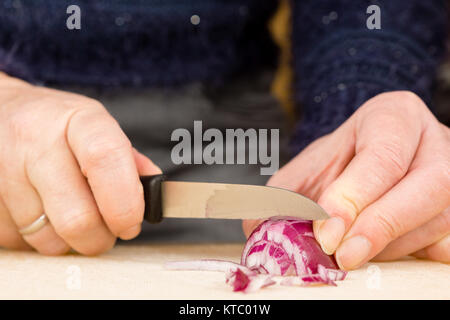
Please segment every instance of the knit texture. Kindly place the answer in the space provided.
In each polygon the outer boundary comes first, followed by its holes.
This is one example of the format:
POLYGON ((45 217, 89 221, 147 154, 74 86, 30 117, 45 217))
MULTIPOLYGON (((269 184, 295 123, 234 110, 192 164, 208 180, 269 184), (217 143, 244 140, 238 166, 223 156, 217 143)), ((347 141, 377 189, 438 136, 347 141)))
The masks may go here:
MULTIPOLYGON (((234 75, 256 69, 275 61, 276 52, 267 32, 267 22, 277 5, 276 0, 63 0, 2 0, 0 4, 0 69, 29 81, 47 84, 72 84, 110 86, 169 86, 197 81, 220 86, 234 75), (66 7, 73 4, 79 5, 82 13, 82 30, 71 30, 66 29, 66 7), (200 23, 196 25, 189 21, 194 14, 200 16, 200 23)), ((435 71, 443 52, 447 26, 447 12, 444 0, 378 0, 292 0, 293 32, 292 36, 293 64, 295 75, 295 100, 301 120, 296 127, 291 146, 292 155, 297 153, 315 139, 333 131, 367 100, 379 93, 394 90, 412 90, 431 106, 431 93, 435 71), (381 9, 381 30, 370 30, 366 28, 367 6, 377 4, 381 9)))
POLYGON ((36 82, 109 86, 119 85, 124 86, 169 86, 198 81, 220 84, 236 73, 253 69, 274 61, 276 50, 267 31, 266 23, 276 6, 276 1, 238 0, 94 0, 5 0, 0 2, 0 69, 30 81, 36 82), (81 30, 70 30, 66 27, 67 7, 74 4, 81 8, 81 30), (193 15, 200 17, 200 24, 190 23, 193 15))
POLYGON ((295 73, 295 101, 302 119, 296 127, 291 146, 292 154, 297 153, 314 140, 333 131, 367 100, 380 93, 395 90, 410 90, 419 95, 427 104, 431 106, 431 92, 437 64, 443 54, 446 35, 447 11, 444 1, 436 0, 425 1, 419 0, 400 1, 388 0, 383 1, 353 0, 304 0, 292 2, 293 10, 293 46, 295 73), (381 14, 381 29, 368 30, 366 20, 371 15, 366 13, 367 7, 373 4, 379 5, 381 14))

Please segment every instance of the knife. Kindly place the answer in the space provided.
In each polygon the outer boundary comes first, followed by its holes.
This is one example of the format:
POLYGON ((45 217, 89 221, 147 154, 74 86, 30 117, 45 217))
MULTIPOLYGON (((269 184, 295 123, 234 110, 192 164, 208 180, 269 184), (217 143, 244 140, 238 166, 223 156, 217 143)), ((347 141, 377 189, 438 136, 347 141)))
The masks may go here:
POLYGON ((295 217, 307 220, 320 220, 329 218, 328 214, 314 201, 300 194, 287 190, 274 187, 251 185, 194 182, 166 181, 164 174, 163 175, 141 176, 140 179, 143 185, 145 205, 144 219, 151 223, 159 223, 164 218, 206 218, 229 219, 267 219, 274 216, 284 216, 295 217))

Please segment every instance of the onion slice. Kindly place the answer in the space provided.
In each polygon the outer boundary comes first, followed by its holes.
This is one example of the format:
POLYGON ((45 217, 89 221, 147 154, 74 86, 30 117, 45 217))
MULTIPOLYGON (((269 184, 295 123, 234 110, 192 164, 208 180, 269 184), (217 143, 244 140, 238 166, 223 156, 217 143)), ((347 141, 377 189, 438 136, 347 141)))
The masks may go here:
POLYGON ((250 236, 247 241, 242 254, 241 261, 242 265, 275 275, 288 276, 298 276, 316 274, 319 272, 318 268, 320 264, 325 268, 334 270, 338 269, 337 265, 332 257, 325 254, 320 247, 315 238, 313 233, 311 221, 290 218, 286 220, 277 218, 272 218, 259 225, 250 236))
POLYGON ((254 292, 264 287, 272 285, 276 283, 271 276, 267 275, 260 274, 255 271, 243 271, 246 269, 237 268, 236 270, 232 270, 227 273, 226 278, 226 282, 232 286, 234 291, 241 291, 247 293, 254 292))
POLYGON ((256 228, 248 239, 243 251, 240 264, 234 262, 210 259, 173 262, 166 263, 166 268, 173 270, 187 270, 220 271, 226 273, 226 282, 232 286, 233 290, 248 293, 275 284, 274 276, 284 276, 280 284, 286 286, 308 286, 314 284, 323 284, 336 286, 335 281, 344 280, 347 273, 339 269, 333 257, 325 254, 321 249, 314 236, 311 221, 288 217, 276 217, 265 221, 256 228))

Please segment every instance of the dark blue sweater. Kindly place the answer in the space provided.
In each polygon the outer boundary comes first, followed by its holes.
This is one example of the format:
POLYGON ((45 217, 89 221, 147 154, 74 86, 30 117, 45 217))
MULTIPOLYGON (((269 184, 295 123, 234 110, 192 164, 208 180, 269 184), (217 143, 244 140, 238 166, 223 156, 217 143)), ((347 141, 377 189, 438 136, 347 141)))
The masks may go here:
MULTIPOLYGON (((111 86, 170 86, 195 81, 201 81, 219 85, 234 76, 276 62, 276 52, 268 34, 266 26, 278 3, 274 0, 22 0, 0 0, 0 69, 29 81, 48 84, 73 84, 111 86), (82 30, 67 30, 66 25, 66 8, 73 4, 80 5, 82 17, 82 30), (197 14, 202 21, 197 25, 191 24, 190 17, 197 14)), ((444 51, 447 16, 444 0, 378 0, 292 0, 293 29, 292 38, 295 76, 295 102, 301 110, 302 118, 296 128, 291 150, 296 153, 316 138, 332 131, 353 113, 363 102, 380 92, 403 89, 414 91, 430 104, 432 85, 437 64, 444 51), (377 3, 381 8, 381 30, 368 30, 366 26, 367 6, 377 3)))
POLYGON ((378 93, 395 90, 409 90, 415 92, 431 107, 432 86, 437 66, 445 50, 447 23, 447 7, 445 1, 435 0, 380 0, 376 1, 362 0, 294 0, 294 61, 297 78, 295 89, 296 99, 303 107, 303 119, 296 128, 292 147, 294 152, 300 150, 310 142, 319 137, 332 131, 342 123, 363 103, 378 93), (381 10, 381 30, 370 30, 366 27, 367 7, 372 4, 378 4, 381 10))

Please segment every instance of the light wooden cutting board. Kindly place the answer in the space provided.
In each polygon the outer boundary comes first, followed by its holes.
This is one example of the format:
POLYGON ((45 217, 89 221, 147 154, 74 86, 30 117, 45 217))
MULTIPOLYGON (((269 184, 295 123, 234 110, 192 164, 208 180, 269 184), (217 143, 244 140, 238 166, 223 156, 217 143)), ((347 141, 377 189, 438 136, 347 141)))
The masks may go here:
POLYGON ((0 250, 0 298, 38 299, 118 299, 283 299, 450 299, 450 265, 435 262, 411 259, 386 263, 370 263, 358 270, 349 273, 347 280, 338 283, 338 287, 291 287, 273 286, 251 294, 234 293, 226 283, 224 274, 215 272, 181 271, 164 270, 163 264, 168 261, 207 258, 212 258, 239 261, 243 244, 221 245, 123 245, 116 246, 112 251, 98 257, 85 257, 77 255, 70 255, 62 257, 47 257, 32 253, 19 252, 0 250))

